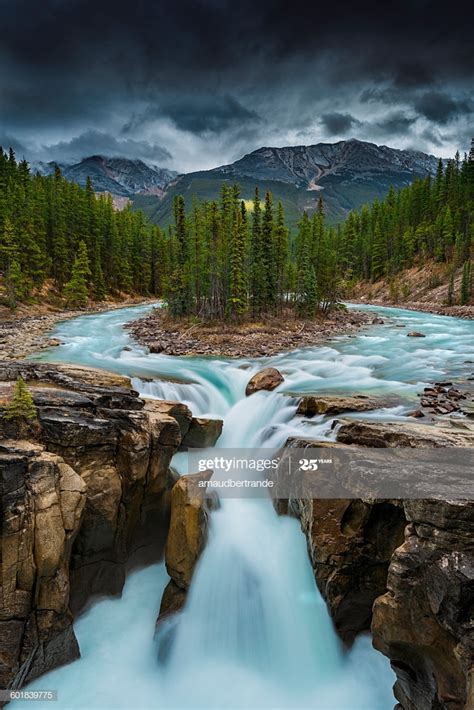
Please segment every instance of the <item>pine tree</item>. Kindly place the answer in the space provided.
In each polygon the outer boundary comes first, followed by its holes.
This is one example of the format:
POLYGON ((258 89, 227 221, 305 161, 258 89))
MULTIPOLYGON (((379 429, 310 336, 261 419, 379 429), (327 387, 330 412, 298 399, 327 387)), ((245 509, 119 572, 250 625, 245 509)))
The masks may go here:
POLYGON ((246 234, 246 226, 243 220, 241 211, 237 208, 234 219, 234 225, 231 244, 230 261, 230 292, 228 304, 228 312, 231 319, 238 322, 245 314, 247 310, 247 286, 244 271, 244 266, 246 234))
POLYGON ((454 302, 454 268, 451 272, 448 286, 447 299, 447 304, 448 306, 452 306, 454 302))
POLYGON ((385 258, 386 248, 381 225, 379 220, 377 220, 375 225, 374 234, 374 238, 372 250, 371 267, 371 272, 372 280, 375 281, 382 277, 385 271, 385 258))
POLYGON ((24 276, 22 272, 19 259, 18 250, 15 239, 13 224, 11 223, 10 219, 6 218, 4 223, 3 234, 0 240, 0 262, 3 272, 8 306, 12 309, 15 309, 19 302, 24 296, 26 292, 26 285, 24 276))
POLYGON ((88 281, 91 275, 87 250, 87 247, 84 241, 81 241, 73 265, 70 279, 66 284, 63 292, 66 299, 67 305, 72 306, 85 307, 88 302, 89 294, 88 281))
POLYGON ((175 316, 182 316, 187 314, 192 311, 191 297, 189 285, 188 238, 185 211, 185 204, 182 196, 178 196, 175 200, 174 206, 175 218, 175 264, 173 273, 170 280, 170 289, 168 297, 170 312, 175 316))
POLYGON ((259 191, 257 187, 253 204, 250 254, 251 264, 251 305, 253 316, 260 316, 264 307, 266 275, 262 244, 262 231, 261 208, 259 191))
POLYGON ((277 295, 280 307, 282 309, 285 296, 286 279, 289 254, 289 244, 288 229, 286 228, 282 203, 278 201, 276 224, 274 234, 275 262, 275 283, 277 295))
POLYGON ((461 284, 460 301, 461 305, 466 305, 470 302, 471 288, 471 265, 470 261, 466 261, 463 266, 462 279, 461 284))
POLYGON ((307 213, 304 212, 303 217, 299 225, 299 229, 297 239, 297 287, 298 297, 297 304, 299 313, 306 317, 312 317, 318 304, 318 300, 315 269, 312 260, 312 251, 311 244, 312 226, 307 213))
POLYGON ((275 263, 274 226, 273 225, 273 201, 271 193, 268 190, 266 193, 262 221, 261 254, 261 260, 262 306, 263 310, 272 310, 276 302, 276 284, 277 286, 275 263))
POLYGON ((25 419, 27 420, 35 418, 37 415, 36 407, 34 403, 33 398, 22 377, 20 375, 16 382, 11 400, 6 407, 5 412, 5 417, 7 420, 18 419, 25 419))

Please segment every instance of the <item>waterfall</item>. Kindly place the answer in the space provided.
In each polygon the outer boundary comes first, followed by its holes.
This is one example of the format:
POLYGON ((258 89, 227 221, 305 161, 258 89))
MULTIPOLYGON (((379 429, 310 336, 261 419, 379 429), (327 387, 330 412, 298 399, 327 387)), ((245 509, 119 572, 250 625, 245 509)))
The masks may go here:
MULTIPOLYGON (((157 638, 171 631, 171 645, 159 656, 151 638, 162 589, 166 580, 162 564, 130 575, 122 599, 100 601, 75 624, 83 659, 34 681, 34 689, 58 688, 61 707, 220 709, 293 708, 297 710, 390 710, 393 706, 392 684, 394 679, 387 660, 371 648, 369 637, 360 637, 350 652, 343 652, 314 579, 303 536, 296 520, 277 516, 269 499, 226 499, 212 515, 208 543, 197 565, 184 610, 173 620, 173 629, 163 624, 157 638)), ((353 338, 336 337, 324 347, 310 347, 264 359, 178 358, 155 354, 133 344, 122 327, 127 320, 141 316, 148 306, 79 318, 61 324, 54 333, 65 344, 38 356, 44 359, 102 367, 131 376, 134 385, 144 396, 184 401, 196 415, 222 417, 225 423, 218 447, 277 449, 291 435, 320 439, 334 437, 331 420, 322 416, 308 420, 295 416, 296 393, 310 392, 396 394, 401 402, 357 417, 404 419, 421 387, 435 378, 471 373, 474 356, 474 323, 396 309, 372 308, 378 315, 391 320, 353 338), (267 364, 282 370, 286 380, 273 392, 259 392, 247 398, 244 387, 252 375, 267 364), (422 343, 406 337, 407 329, 422 330, 426 336, 422 343)), ((176 456, 173 463, 183 471, 182 455, 176 456)))

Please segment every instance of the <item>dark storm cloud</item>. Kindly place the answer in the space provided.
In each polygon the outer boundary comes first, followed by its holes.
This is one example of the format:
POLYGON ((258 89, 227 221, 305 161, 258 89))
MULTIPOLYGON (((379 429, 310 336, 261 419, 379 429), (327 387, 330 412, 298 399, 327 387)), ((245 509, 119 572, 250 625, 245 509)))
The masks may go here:
POLYGON ((430 143, 438 147, 442 147, 443 143, 442 139, 439 134, 433 130, 427 128, 421 133, 421 137, 426 140, 430 143))
MULTIPOLYGON (((424 122, 442 125, 465 119, 472 83, 472 6, 457 0, 447 5, 435 0, 402 0, 382 5, 376 0, 345 1, 335 4, 280 0, 239 0, 134 0, 0 0, 2 39, 0 46, 0 130, 16 137, 20 143, 42 145, 61 144, 65 152, 72 136, 77 136, 77 146, 92 129, 102 134, 96 152, 106 152, 107 137, 165 146, 171 152, 209 154, 211 142, 217 154, 228 155, 277 140, 283 144, 303 128, 309 140, 323 137, 332 131, 352 131, 370 139, 364 132, 374 125, 374 136, 384 128, 372 113, 390 103, 390 113, 414 109, 424 122), (171 122, 174 133, 159 121, 171 122)), ((405 126, 415 141, 419 121, 405 126)), ((121 144, 122 151, 135 147, 121 144)))
POLYGON ((395 73, 393 83, 396 88, 403 89, 410 89, 429 86, 435 81, 435 77, 431 68, 431 67, 414 63, 402 63, 395 73))
POLYGON ((190 95, 162 99, 158 105, 148 106, 144 112, 132 118, 123 128, 124 133, 140 128, 156 118, 170 118, 179 129, 198 134, 202 134, 208 131, 219 133, 232 126, 255 122, 260 120, 256 112, 247 109, 231 95, 218 96, 190 95))
POLYGON ((168 150, 159 145, 151 144, 146 141, 138 141, 130 139, 117 139, 113 136, 99 131, 89 130, 74 138, 69 141, 63 141, 45 146, 45 151, 51 155, 51 160, 62 161, 78 160, 85 156, 103 153, 120 157, 131 158, 138 158, 160 162, 167 161, 171 156, 168 150))
POLYGON ((347 134, 353 126, 361 124, 355 117, 348 113, 330 112, 322 115, 320 121, 329 135, 338 135, 347 134))
POLYGON ((415 116, 407 116, 404 112, 399 111, 388 114, 384 119, 376 122, 376 127, 382 132, 380 133, 390 135, 397 134, 408 134, 411 128, 418 118, 415 116))
POLYGON ((415 102, 415 108, 419 113, 435 123, 442 124, 446 124, 451 119, 463 115, 471 113, 473 109, 472 103, 465 99, 457 99, 447 94, 435 91, 423 93, 415 102))
POLYGON ((25 146, 13 136, 9 134, 0 131, 0 145, 4 150, 8 150, 10 147, 21 157, 26 154, 27 150, 25 146))

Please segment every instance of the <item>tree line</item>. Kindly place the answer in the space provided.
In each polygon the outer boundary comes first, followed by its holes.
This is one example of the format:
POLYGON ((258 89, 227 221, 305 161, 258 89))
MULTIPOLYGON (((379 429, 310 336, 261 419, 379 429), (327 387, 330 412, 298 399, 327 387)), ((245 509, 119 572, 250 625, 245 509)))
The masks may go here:
POLYGON ((184 199, 178 196, 175 201, 175 225, 170 237, 170 277, 167 296, 171 315, 179 316, 195 314, 205 318, 238 320, 260 317, 265 314, 277 314, 288 308, 295 309, 300 315, 310 317, 318 310, 325 311, 337 300, 339 279, 336 250, 324 225, 324 212, 322 202, 312 218, 304 214, 295 241, 290 240, 282 203, 274 205, 271 193, 267 192, 262 200, 257 187, 252 204, 241 200, 238 186, 222 185, 220 200, 193 204, 191 214, 187 217, 184 199))
POLYGON ((14 308, 17 303, 42 295, 46 291, 49 298, 57 297, 71 306, 83 306, 90 300, 103 300, 107 295, 134 294, 160 294, 162 290, 162 274, 167 252, 163 232, 147 224, 143 214, 127 208, 121 211, 115 210, 110 195, 95 195, 90 180, 84 188, 64 179, 58 167, 50 177, 32 174, 26 161, 17 161, 12 150, 7 153, 0 149, 0 267, 3 301, 14 308))
POLYGON ((131 209, 115 210, 110 195, 96 195, 89 180, 84 188, 65 179, 58 168, 49 176, 32 174, 26 161, 17 161, 13 151, 6 153, 0 149, 0 267, 2 300, 11 307, 47 292, 49 299, 55 296, 68 306, 85 306, 89 301, 132 294, 166 298, 171 314, 177 316, 198 315, 205 318, 238 320, 280 312, 286 306, 297 308, 304 315, 311 316, 317 307, 326 310, 337 297, 336 255, 325 231, 322 204, 314 218, 303 217, 299 234, 294 243, 290 240, 282 204, 274 205, 270 192, 262 200, 257 189, 253 203, 249 205, 240 199, 238 186, 223 185, 219 200, 193 204, 187 213, 183 197, 176 198, 174 224, 167 230, 148 224, 142 213, 131 209))
POLYGON ((66 180, 58 169, 49 177, 31 173, 27 163, 0 149, 0 269, 3 301, 12 307, 45 291, 71 306, 85 306, 89 301, 132 294, 165 298, 172 315, 237 321, 292 310, 304 317, 312 317, 318 312, 327 312, 350 284, 362 280, 392 279, 412 265, 432 261, 444 263, 451 272, 450 299, 468 303, 473 295, 471 259, 474 225, 474 150, 461 161, 458 154, 453 160, 439 163, 436 175, 417 180, 397 192, 392 188, 385 199, 351 212, 343 224, 327 226, 322 198, 313 216, 304 212, 295 235, 289 233, 281 203, 275 205, 270 191, 261 197, 257 188, 253 202, 241 200, 238 186, 222 185, 220 199, 186 205, 183 196, 174 199, 174 222, 166 231, 148 223, 141 212, 114 209, 111 196, 95 194, 90 180, 84 188, 66 180), (462 266, 463 274, 460 295, 454 294, 454 273, 462 266))
POLYGON ((383 277, 389 280, 395 277, 406 268, 429 262, 445 263, 449 271, 451 284, 448 299, 454 300, 453 284, 455 271, 462 267, 463 272, 460 303, 468 303, 472 293, 472 274, 471 263, 474 232, 474 141, 470 153, 461 161, 459 154, 444 164, 440 159, 435 177, 429 175, 396 192, 392 187, 384 200, 352 212, 338 230, 338 235, 341 271, 347 280, 365 280, 376 281, 383 277))

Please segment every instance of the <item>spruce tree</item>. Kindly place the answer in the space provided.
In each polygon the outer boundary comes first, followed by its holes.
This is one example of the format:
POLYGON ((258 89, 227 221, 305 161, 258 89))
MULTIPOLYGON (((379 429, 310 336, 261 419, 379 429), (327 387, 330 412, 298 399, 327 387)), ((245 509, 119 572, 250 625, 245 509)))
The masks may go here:
POLYGON ((11 400, 7 405, 5 411, 5 418, 8 420, 27 420, 35 418, 37 415, 36 407, 34 403, 33 398, 22 377, 20 375, 16 382, 11 400))
POLYGON ((271 193, 268 190, 266 193, 262 221, 261 252, 261 258, 262 310, 272 310, 276 302, 276 295, 277 277, 275 265, 275 249, 274 238, 273 215, 273 201, 271 193))
POLYGON ((238 322, 245 314, 247 310, 247 287, 244 266, 246 234, 246 227, 242 217, 242 212, 237 208, 234 219, 234 225, 231 242, 230 263, 230 291, 228 303, 228 312, 231 319, 238 322))
POLYGON ((3 234, 0 240, 0 263, 3 271, 6 294, 8 306, 12 309, 16 308, 19 301, 26 295, 26 284, 24 276, 21 269, 18 250, 15 238, 13 225, 9 218, 6 218, 4 223, 3 234))
POLYGON ((466 261, 463 266, 462 278, 461 282, 460 301, 461 305, 466 305, 470 302, 471 288, 471 261, 466 261))
POLYGON ((91 275, 87 250, 87 247, 84 241, 81 241, 73 265, 70 279, 66 284, 63 292, 68 306, 73 306, 82 307, 87 306, 89 295, 88 281, 91 275))
POLYGON ((256 187, 253 205, 250 254, 251 264, 251 306, 253 315, 258 317, 262 313, 264 306, 266 275, 263 253, 262 242, 262 230, 261 207, 259 191, 256 187))
POLYGON ((192 311, 191 297, 189 285, 188 235, 187 230, 184 197, 178 196, 175 200, 174 204, 175 222, 175 264, 173 273, 170 280, 170 289, 168 297, 170 312, 175 316, 182 316, 187 314, 192 311))
POLYGON ((386 245, 380 222, 380 220, 377 220, 375 225, 374 236, 371 259, 371 277, 374 282, 383 276, 385 271, 385 261, 386 245))
POLYGON ((284 213, 282 203, 278 201, 276 223, 274 233, 275 263, 274 262, 275 272, 274 277, 275 281, 276 291, 280 309, 282 309, 285 296, 286 281, 289 253, 289 241, 288 230, 285 224, 284 213))

